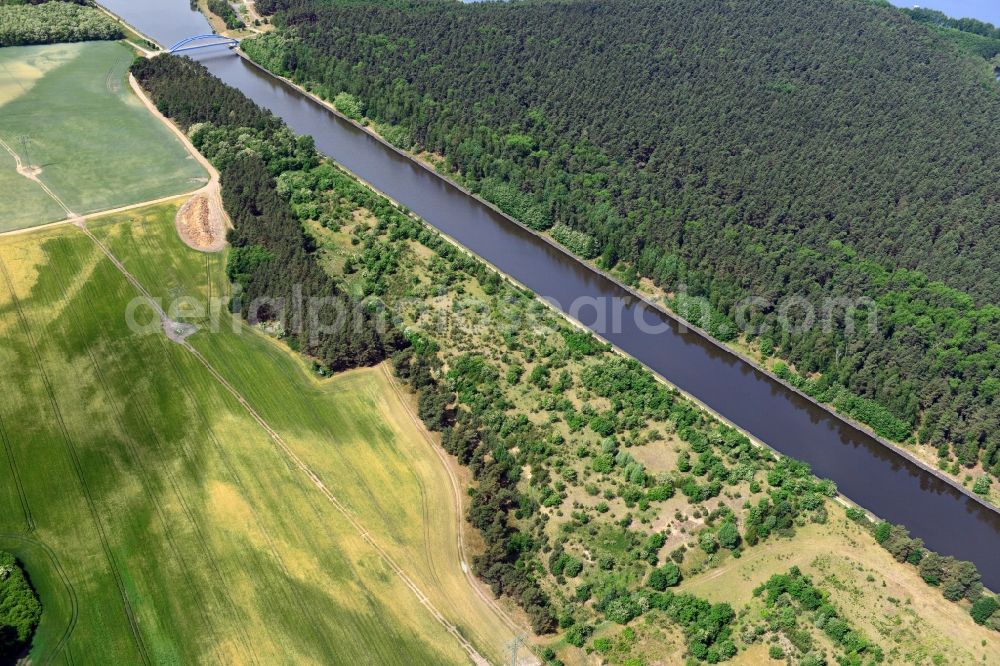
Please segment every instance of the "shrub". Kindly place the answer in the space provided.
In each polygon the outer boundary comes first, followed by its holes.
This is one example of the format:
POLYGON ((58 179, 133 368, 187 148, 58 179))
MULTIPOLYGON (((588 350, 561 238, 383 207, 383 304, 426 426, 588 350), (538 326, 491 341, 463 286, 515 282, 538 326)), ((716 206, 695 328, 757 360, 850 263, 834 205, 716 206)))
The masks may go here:
POLYGON ((648 586, 658 591, 664 591, 668 587, 672 587, 678 585, 682 578, 681 571, 674 562, 669 562, 655 569, 650 574, 647 583, 648 586))
POLYGON ((718 532, 718 542, 723 547, 732 550, 739 546, 741 539, 737 528, 734 523, 727 521, 720 528, 718 532))
POLYGON ((862 510, 858 508, 854 507, 849 507, 846 511, 847 518, 853 521, 858 522, 863 522, 866 518, 866 513, 862 510))
POLYGON ((583 647, 586 640, 591 634, 593 630, 589 625, 579 625, 579 624, 570 628, 566 634, 565 639, 568 643, 577 647, 583 647))
POLYGON ((997 610, 1000 609, 1000 602, 998 602, 996 597, 989 595, 984 595, 975 602, 970 609, 970 613, 976 623, 983 626, 997 610))
POLYGON ((617 598, 610 602, 605 609, 605 614, 608 619, 619 624, 626 624, 637 616, 641 614, 641 610, 635 602, 628 598, 617 598))
POLYGON ((976 481, 973 487, 973 492, 981 496, 987 496, 989 492, 991 484, 991 478, 985 475, 979 477, 976 481))
POLYGON ((714 534, 710 531, 707 530, 702 532, 699 538, 699 544, 704 551, 710 554, 715 553, 718 549, 719 544, 714 534))
POLYGON ((877 543, 882 544, 889 538, 891 531, 891 524, 885 521, 881 521, 877 526, 874 532, 874 536, 877 543))
POLYGON ((349 93, 345 92, 340 92, 334 98, 333 103, 337 110, 349 118, 358 121, 362 120, 362 110, 360 101, 355 97, 349 93))
POLYGON ((612 641, 608 638, 599 638, 594 640, 593 645, 594 650, 601 653, 606 653, 611 651, 612 647, 612 641))

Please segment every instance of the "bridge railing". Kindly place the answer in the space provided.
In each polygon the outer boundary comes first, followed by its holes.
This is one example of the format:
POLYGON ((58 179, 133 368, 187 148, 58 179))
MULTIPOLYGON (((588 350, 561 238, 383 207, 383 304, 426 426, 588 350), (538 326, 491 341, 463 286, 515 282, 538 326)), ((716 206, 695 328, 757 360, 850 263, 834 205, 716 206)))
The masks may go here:
POLYGON ((218 46, 234 47, 239 45, 239 40, 214 33, 210 34, 198 35, 186 38, 176 43, 168 49, 168 53, 177 53, 185 51, 218 46), (198 43, 200 42, 209 42, 207 43, 198 43))

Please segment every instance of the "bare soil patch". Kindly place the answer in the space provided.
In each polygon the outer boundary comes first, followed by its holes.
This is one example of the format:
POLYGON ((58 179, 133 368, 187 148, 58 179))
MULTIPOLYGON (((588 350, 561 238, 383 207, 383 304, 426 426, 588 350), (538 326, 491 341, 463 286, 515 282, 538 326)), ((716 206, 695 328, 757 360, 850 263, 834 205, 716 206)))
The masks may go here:
POLYGON ((178 211, 176 218, 176 228, 182 240, 191 248, 205 252, 219 252, 225 245, 225 224, 217 202, 204 191, 191 197, 178 211))

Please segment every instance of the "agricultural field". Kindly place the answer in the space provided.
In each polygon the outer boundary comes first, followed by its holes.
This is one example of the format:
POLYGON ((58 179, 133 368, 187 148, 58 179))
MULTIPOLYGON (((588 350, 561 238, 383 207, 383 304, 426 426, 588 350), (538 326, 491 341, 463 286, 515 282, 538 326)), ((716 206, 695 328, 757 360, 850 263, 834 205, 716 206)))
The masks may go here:
POLYGON ((36 183, 29 180, 17 172, 15 158, 0 146, 0 192, 4 193, 0 201, 0 207, 3 211, 0 221, 0 233, 23 227, 27 225, 34 226, 36 220, 45 221, 55 221, 65 217, 65 211, 36 183), (20 211, 31 211, 31 216, 20 211))
POLYGON ((128 85, 127 73, 134 56, 130 48, 119 42, 89 42, 83 43, 0 48, 0 113, 5 121, 0 128, 0 181, 5 195, 0 202, 0 232, 40 225, 67 217, 66 211, 44 192, 38 183, 17 173, 12 153, 74 213, 80 215, 153 200, 198 189, 207 182, 207 174, 171 131, 147 111, 128 85))
MULTIPOLYGON (((513 634, 488 600, 475 594, 460 566, 456 491, 426 433, 410 413, 408 400, 381 366, 319 380, 285 348, 218 313, 219 327, 195 311, 186 319, 202 328, 187 340, 201 357, 158 333, 128 327, 124 313, 138 293, 93 241, 73 226, 0 238, 0 361, 6 370, 0 382, 0 549, 15 553, 26 565, 47 609, 32 647, 32 663, 309 663, 462 664, 470 657, 403 580, 417 587, 481 653, 496 662, 513 634), (238 394, 280 436, 287 452, 237 398, 238 394)), ((88 222, 92 232, 155 297, 208 299, 225 294, 224 256, 189 251, 175 235, 173 220, 179 201, 88 222)))

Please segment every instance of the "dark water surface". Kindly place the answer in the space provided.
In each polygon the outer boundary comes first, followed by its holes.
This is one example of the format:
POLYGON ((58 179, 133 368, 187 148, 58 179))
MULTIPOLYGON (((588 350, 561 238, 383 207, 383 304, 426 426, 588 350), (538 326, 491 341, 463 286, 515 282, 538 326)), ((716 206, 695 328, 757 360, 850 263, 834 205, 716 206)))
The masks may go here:
MULTIPOLYGON (((933 550, 976 562, 988 587, 1000 590, 1000 516, 928 472, 696 334, 679 332, 676 324, 666 316, 645 308, 625 289, 518 226, 440 178, 397 153, 288 86, 223 49, 218 52, 200 52, 196 57, 216 75, 280 116, 297 132, 314 136, 318 149, 411 210, 476 254, 565 309, 580 298, 614 299, 622 308, 620 331, 600 331, 605 337, 679 387, 779 451, 811 464, 816 474, 834 480, 843 494, 887 520, 905 525, 933 550), (654 335, 640 329, 640 322, 659 325, 664 330, 654 335)), ((100 0, 104 5, 147 34, 168 46, 188 36, 209 32, 205 18, 189 9, 188 0, 100 0)), ((574 313, 586 326, 595 323, 593 308, 574 313)))

